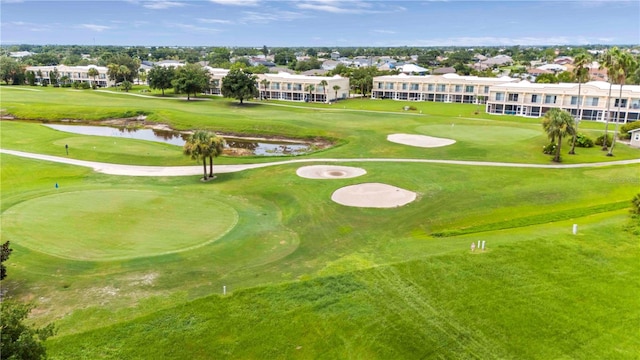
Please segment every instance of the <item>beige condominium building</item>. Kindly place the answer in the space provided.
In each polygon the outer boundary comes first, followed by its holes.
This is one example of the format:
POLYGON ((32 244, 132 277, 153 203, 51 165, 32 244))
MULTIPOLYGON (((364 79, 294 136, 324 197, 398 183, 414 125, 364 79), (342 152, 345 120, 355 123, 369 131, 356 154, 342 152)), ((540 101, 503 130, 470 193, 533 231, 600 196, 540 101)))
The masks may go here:
POLYGON ((455 74, 416 76, 412 76, 404 74, 374 77, 371 98, 376 99, 387 99, 417 101, 427 101, 476 104, 477 103, 485 103, 490 93, 490 89, 493 85, 520 81, 519 79, 504 77, 495 78, 471 76, 462 76, 455 74))
MULTIPOLYGON (((257 87, 259 91, 259 98, 265 99, 318 102, 329 102, 347 98, 349 93, 349 79, 338 76, 328 77, 297 75, 282 72, 277 74, 256 74, 257 78, 257 87), (326 86, 322 83, 326 81, 326 86)), ((229 69, 207 68, 211 76, 209 94, 221 95, 221 86, 223 78, 228 74, 229 69)))
POLYGON ((623 85, 620 97, 620 85, 612 85, 610 93, 610 83, 599 81, 588 82, 581 85, 580 96, 577 83, 544 84, 522 81, 518 83, 505 83, 492 86, 486 106, 487 113, 496 114, 507 114, 532 117, 539 117, 552 108, 558 108, 566 110, 571 113, 574 117, 585 120, 605 121, 609 112, 609 120, 623 122, 636 121, 640 119, 640 85, 623 85))
POLYGON ((28 71, 33 71, 36 75, 36 84, 52 84, 52 78, 55 77, 57 71, 58 83, 64 80, 69 83, 76 82, 85 82, 91 85, 94 83, 100 87, 107 87, 114 86, 115 82, 109 79, 107 67, 91 65, 85 66, 75 66, 58 65, 54 66, 29 66, 25 69, 28 71), (89 76, 89 71, 92 67, 98 71, 98 75, 94 76, 89 76))

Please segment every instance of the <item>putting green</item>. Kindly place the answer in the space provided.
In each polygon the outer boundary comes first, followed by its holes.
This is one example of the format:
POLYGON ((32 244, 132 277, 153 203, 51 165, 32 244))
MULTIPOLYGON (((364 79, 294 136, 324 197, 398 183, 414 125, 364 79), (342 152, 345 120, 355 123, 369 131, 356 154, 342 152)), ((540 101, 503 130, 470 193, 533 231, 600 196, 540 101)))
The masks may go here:
POLYGON ((453 125, 428 125, 417 127, 416 131, 421 134, 454 139, 457 141, 484 144, 504 144, 515 143, 542 135, 542 128, 536 130, 519 127, 499 126, 493 125, 489 126, 458 124, 453 123, 453 125))
POLYGON ((122 190, 97 190, 62 193, 38 198, 21 203, 4 212, 1 219, 3 238, 36 251, 63 258, 94 261, 116 260, 165 254, 194 249, 216 240, 232 229, 238 221, 238 214, 231 206, 199 194, 122 190))

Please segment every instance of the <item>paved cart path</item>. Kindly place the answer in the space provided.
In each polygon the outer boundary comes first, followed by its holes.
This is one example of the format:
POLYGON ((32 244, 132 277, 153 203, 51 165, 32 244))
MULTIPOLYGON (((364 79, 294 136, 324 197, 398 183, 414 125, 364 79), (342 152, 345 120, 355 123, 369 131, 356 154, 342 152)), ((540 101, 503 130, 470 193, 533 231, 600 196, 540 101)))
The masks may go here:
MULTIPOLYGON (((428 163, 473 166, 502 167, 563 169, 568 168, 585 168, 635 164, 640 164, 640 159, 623 160, 606 162, 571 164, 537 164, 471 161, 449 160, 419 159, 360 158, 326 159, 296 159, 255 164, 221 165, 214 165, 214 173, 229 173, 258 168, 296 163, 337 163, 342 162, 346 163, 373 162, 414 163, 428 163)), ((201 165, 193 166, 172 166, 168 167, 158 166, 145 166, 114 164, 71 159, 63 157, 40 154, 4 149, 0 149, 0 153, 35 159, 87 167, 97 172, 113 175, 136 176, 181 176, 198 175, 203 172, 201 165)))

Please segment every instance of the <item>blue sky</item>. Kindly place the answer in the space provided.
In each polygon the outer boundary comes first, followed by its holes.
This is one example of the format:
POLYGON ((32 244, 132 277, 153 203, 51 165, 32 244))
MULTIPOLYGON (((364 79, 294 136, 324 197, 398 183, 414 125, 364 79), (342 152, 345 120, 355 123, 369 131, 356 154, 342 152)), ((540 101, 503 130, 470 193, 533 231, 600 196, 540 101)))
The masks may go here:
POLYGON ((130 45, 155 46, 315 46, 460 46, 626 44, 640 44, 640 1, 415 1, 311 0, 282 1, 264 0, 208 0, 186 1, 181 0, 73 1, 0 0, 1 26, 0 41, 3 45, 27 44, 130 45))

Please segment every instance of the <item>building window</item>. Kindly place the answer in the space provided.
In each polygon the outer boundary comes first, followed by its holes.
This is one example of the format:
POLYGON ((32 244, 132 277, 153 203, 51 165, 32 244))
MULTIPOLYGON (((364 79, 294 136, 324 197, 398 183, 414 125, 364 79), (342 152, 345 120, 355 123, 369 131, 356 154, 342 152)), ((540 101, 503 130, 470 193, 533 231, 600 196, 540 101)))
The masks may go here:
POLYGON ((434 89, 434 84, 428 84, 428 88, 427 86, 428 91, 433 91, 434 89))
POLYGON ((484 86, 484 93, 487 94, 489 93, 489 86, 484 86))
POLYGON ((412 83, 410 87, 410 90, 415 90, 415 91, 419 90, 419 84, 415 83, 412 83))
POLYGON ((595 97, 589 97, 586 102, 588 106, 598 106, 599 98, 595 97))
POLYGON ((386 83, 385 85, 385 89, 393 89, 393 83, 386 83))
POLYGON ((474 91, 474 86, 470 85, 466 85, 468 86, 465 86, 465 92, 468 93, 473 93, 474 91))
POLYGON ((626 108, 627 103, 627 99, 615 99, 615 103, 614 107, 619 107, 626 108))
POLYGON ((532 94, 531 97, 531 103, 538 103, 538 95, 536 94, 532 94))
POLYGON ((407 85, 408 84, 404 83, 402 85, 402 90, 407 90, 407 85))
POLYGON ((439 92, 443 92, 447 90, 445 90, 445 86, 444 84, 440 84, 438 85, 437 86, 437 91, 439 92))
POLYGON ((462 86, 460 85, 455 85, 455 92, 461 92, 462 90, 462 86))
POLYGON ((546 95, 545 98, 545 104, 555 104, 557 99, 557 96, 555 95, 546 95))
POLYGON ((577 105, 578 103, 578 98, 577 96, 573 96, 572 95, 570 104, 573 105, 577 105))
POLYGON ((508 100, 511 101, 518 101, 518 95, 520 94, 509 93, 508 96, 508 100))
POLYGON ((504 93, 500 92, 496 93, 496 100, 499 101, 505 100, 504 99, 504 93))

